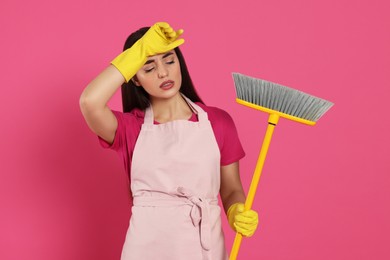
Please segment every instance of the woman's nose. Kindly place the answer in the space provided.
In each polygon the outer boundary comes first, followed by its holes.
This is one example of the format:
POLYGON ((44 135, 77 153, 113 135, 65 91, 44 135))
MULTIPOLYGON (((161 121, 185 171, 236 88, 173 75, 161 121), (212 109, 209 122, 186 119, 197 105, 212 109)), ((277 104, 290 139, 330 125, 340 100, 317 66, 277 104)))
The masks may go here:
POLYGON ((161 64, 162 65, 158 66, 158 76, 159 78, 163 78, 167 76, 168 76, 168 72, 167 68, 163 65, 161 64))

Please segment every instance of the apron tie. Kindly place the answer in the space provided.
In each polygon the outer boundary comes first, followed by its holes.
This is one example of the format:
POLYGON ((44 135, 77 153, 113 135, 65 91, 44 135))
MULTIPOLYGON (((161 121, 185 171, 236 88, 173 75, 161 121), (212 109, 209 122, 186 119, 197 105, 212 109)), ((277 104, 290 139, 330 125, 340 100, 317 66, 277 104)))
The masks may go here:
POLYGON ((202 248, 208 252, 211 248, 211 230, 210 221, 209 204, 218 205, 218 199, 205 199, 195 195, 188 188, 179 187, 168 193, 155 193, 155 196, 135 196, 133 199, 133 206, 158 206, 162 207, 176 205, 187 205, 191 206, 190 216, 192 223, 195 227, 199 226, 200 232, 200 240, 202 248))
POLYGON ((178 187, 172 194, 187 198, 192 204, 192 208, 190 214, 191 219, 194 226, 200 226, 200 238, 201 244, 203 249, 207 251, 211 249, 211 232, 209 212, 209 204, 208 200, 195 196, 190 190, 182 187, 178 187))

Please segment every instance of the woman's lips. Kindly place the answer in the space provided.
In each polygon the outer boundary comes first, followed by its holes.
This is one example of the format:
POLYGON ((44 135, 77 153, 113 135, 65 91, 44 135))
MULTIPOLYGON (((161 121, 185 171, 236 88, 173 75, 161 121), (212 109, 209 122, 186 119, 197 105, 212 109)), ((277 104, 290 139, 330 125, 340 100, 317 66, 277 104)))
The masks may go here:
POLYGON ((174 83, 174 81, 170 80, 166 81, 164 81, 160 86, 161 89, 166 90, 167 90, 173 87, 174 83))

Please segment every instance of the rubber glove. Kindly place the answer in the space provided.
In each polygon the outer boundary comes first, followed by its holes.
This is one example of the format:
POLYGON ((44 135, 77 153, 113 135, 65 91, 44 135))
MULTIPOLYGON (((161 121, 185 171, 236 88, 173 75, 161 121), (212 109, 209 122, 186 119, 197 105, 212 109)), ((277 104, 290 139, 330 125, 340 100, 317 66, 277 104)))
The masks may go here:
POLYGON ((246 237, 250 237, 253 235, 257 228, 258 224, 258 214, 256 211, 252 210, 245 210, 244 208, 244 204, 242 203, 235 203, 229 207, 227 214, 228 218, 228 221, 230 225, 233 230, 240 233, 244 236, 246 237))
POLYGON ((157 54, 166 52, 175 48, 179 46, 184 43, 184 39, 177 39, 183 32, 183 30, 174 31, 168 23, 164 22, 158 22, 151 27, 133 46, 123 52, 110 63, 115 66, 121 73, 124 77, 127 82, 133 77, 140 68, 144 65, 146 61, 148 56, 156 55, 157 54))

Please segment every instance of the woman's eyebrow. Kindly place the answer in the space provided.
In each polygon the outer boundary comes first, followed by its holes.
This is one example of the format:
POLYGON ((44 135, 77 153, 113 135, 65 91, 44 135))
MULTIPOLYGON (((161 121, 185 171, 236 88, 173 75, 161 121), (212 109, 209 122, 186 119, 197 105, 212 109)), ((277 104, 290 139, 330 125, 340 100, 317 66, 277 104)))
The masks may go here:
POLYGON ((164 54, 162 58, 164 59, 165 58, 171 55, 173 55, 173 52, 169 52, 169 53, 164 54))
POLYGON ((149 64, 154 62, 154 59, 149 59, 151 60, 147 60, 144 65, 149 64))
MULTIPOLYGON (((165 54, 164 54, 162 58, 163 59, 171 55, 173 55, 173 52, 169 52, 165 54)), ((144 65, 152 63, 156 60, 153 59, 149 59, 151 60, 147 60, 144 65)))

